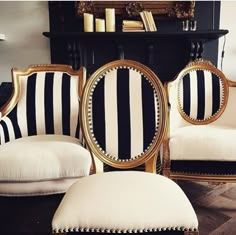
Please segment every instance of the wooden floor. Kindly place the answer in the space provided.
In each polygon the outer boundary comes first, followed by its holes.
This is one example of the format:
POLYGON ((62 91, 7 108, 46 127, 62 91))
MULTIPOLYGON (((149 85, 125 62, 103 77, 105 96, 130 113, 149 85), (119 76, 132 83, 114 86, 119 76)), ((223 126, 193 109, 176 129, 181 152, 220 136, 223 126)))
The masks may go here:
MULTIPOLYGON (((236 183, 220 185, 214 185, 206 183, 198 183, 183 181, 178 181, 178 183, 185 192, 193 205, 198 217, 199 223, 200 235, 236 235, 236 183)), ((54 195, 52 196, 20 198, 12 198, 0 197, 0 234, 9 235, 16 235, 20 234, 33 235, 51 235, 51 222, 53 215, 61 200, 64 195, 54 195)))
POLYGON ((236 183, 231 183, 219 185, 214 185, 206 183, 194 182, 179 181, 178 183, 185 192, 192 204, 197 214, 199 222, 200 235, 236 235, 236 183))

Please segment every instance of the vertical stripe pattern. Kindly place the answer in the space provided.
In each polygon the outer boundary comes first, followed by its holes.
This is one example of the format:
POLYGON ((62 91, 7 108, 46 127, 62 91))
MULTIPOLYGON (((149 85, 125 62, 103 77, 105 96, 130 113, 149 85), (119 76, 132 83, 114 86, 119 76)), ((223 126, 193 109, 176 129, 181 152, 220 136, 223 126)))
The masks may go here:
MULTIPOLYGON (((72 76, 70 79, 70 111, 71 109, 70 116, 70 135, 72 136, 76 136, 74 137, 79 138, 79 134, 78 137, 77 137, 76 133, 77 129, 77 125, 79 129, 80 128, 79 117, 79 104, 78 89, 79 85, 78 80, 75 76, 72 76)), ((81 132, 80 130, 77 132, 81 132)))
POLYGON ((104 76, 97 85, 95 90, 94 91, 92 99, 92 113, 93 127, 93 131, 96 138, 101 148, 104 150, 106 149, 105 136, 105 115, 104 96, 104 76))
POLYGON ((147 79, 140 72, 130 68, 117 68, 109 71, 97 82, 93 92, 91 94, 92 102, 89 108, 92 110, 92 123, 93 123, 91 132, 93 132, 99 147, 112 157, 115 160, 129 160, 133 159, 144 152, 151 143, 154 137, 158 121, 158 117, 159 108, 154 107, 159 103, 154 94, 154 90, 147 79))
POLYGON ((129 89, 129 69, 118 69, 117 72, 117 97, 118 119, 118 150, 118 155, 120 159, 128 159, 130 156, 131 151, 130 140, 130 110, 129 89))
POLYGON ((36 90, 35 97, 36 101, 35 106, 37 107, 36 110, 36 114, 37 134, 44 134, 45 132, 45 124, 44 105, 45 104, 44 95, 42 95, 42 91, 44 90, 45 85, 45 81, 44 76, 45 78, 45 73, 42 72, 37 74, 36 85, 36 90))
POLYGON ((21 96, 18 103, 12 111, 8 115, 3 117, 0 122, 0 140, 2 144, 12 140, 26 136, 41 134, 57 134, 70 135, 76 137, 80 137, 79 113, 78 80, 78 76, 72 76, 66 73, 60 72, 55 72, 41 72, 33 73, 28 76, 20 76, 21 96))
POLYGON ((181 78, 180 79, 178 85, 178 98, 180 107, 184 112, 189 117, 194 120, 204 120, 208 119, 217 113, 221 107, 223 102, 223 83, 218 76, 213 73, 209 71, 203 70, 192 70, 181 78))
POLYGON ((36 113, 35 98, 36 84, 36 80, 37 74, 35 73, 28 77, 27 87, 26 100, 26 108, 27 116, 28 134, 29 136, 36 135, 36 113))
POLYGON ((154 91, 147 80, 143 77, 142 80, 142 97, 143 117, 143 149, 145 150, 150 144, 155 134, 156 123, 155 122, 155 116, 157 116, 155 107, 154 96, 154 91))
POLYGON ((55 72, 53 78, 53 93, 52 91, 53 96, 53 100, 56 101, 56 100, 59 102, 53 102, 53 107, 51 110, 53 111, 53 115, 50 116, 53 117, 51 118, 56 117, 53 122, 53 119, 50 120, 52 120, 54 128, 54 131, 51 131, 61 135, 63 132, 62 128, 63 124, 62 117, 63 117, 63 111, 62 107, 63 101, 62 97, 63 83, 62 85, 63 77, 62 79, 63 74, 60 72, 55 72), (56 114, 61 113, 62 115, 58 115, 56 114))
POLYGON ((141 74, 136 71, 132 70, 129 70, 130 74, 129 76, 133 79, 130 79, 130 117, 131 123, 130 121, 131 131, 131 158, 133 158, 139 154, 143 151, 143 115, 142 94, 142 78, 141 74))
POLYGON ((117 106, 117 80, 116 71, 114 70, 109 73, 105 75, 104 84, 104 103, 105 111, 104 109, 105 114, 106 128, 105 127, 106 147, 106 151, 111 155, 117 158, 118 154, 118 127, 117 106))
POLYGON ((62 125, 63 130, 63 134, 66 135, 70 135, 70 106, 71 108, 70 101, 70 76, 67 74, 63 74, 62 79, 62 94, 60 98, 61 98, 62 110, 62 123, 59 124, 62 125))

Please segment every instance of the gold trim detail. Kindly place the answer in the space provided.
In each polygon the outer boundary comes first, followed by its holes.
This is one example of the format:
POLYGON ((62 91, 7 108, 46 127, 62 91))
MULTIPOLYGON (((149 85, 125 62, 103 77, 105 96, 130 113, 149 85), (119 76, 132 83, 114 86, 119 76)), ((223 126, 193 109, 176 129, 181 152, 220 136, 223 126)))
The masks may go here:
MULTIPOLYGON (((193 173, 171 172, 171 163, 169 145, 169 135, 168 133, 167 138, 164 142, 163 147, 163 174, 167 177, 178 180, 184 180, 199 181, 223 183, 226 182, 236 182, 236 175, 227 175, 207 174, 193 173)), ((221 78, 224 84, 224 101, 221 110, 213 117, 209 120, 203 121, 205 122, 194 121, 186 118, 180 110, 181 116, 187 121, 195 125, 208 124, 216 120, 223 113, 225 108, 227 104, 229 92, 229 87, 236 87, 236 81, 231 81, 227 79, 223 73, 219 70, 209 61, 201 59, 197 59, 196 61, 190 62, 180 74, 172 81, 165 83, 165 88, 167 93, 167 97, 169 97, 168 85, 175 83, 179 76, 181 76, 192 69, 205 69, 211 71, 221 78)), ((168 128, 170 124, 168 121, 168 128)))
POLYGON ((152 173, 156 173, 156 166, 157 158, 157 154, 154 155, 154 156, 147 161, 145 163, 145 171, 148 172, 152 173))
POLYGON ((127 60, 118 60, 109 63, 103 66, 96 71, 92 75, 88 81, 85 87, 82 97, 81 115, 82 129, 86 141, 92 152, 104 163, 116 168, 124 168, 122 169, 132 168, 138 166, 147 162, 147 169, 153 172, 152 165, 153 164, 151 159, 154 158, 159 150, 166 133, 167 122, 166 121, 167 109, 167 105, 165 92, 163 87, 160 81, 154 72, 144 65, 139 63, 135 61, 127 60), (145 152, 137 156, 130 160, 129 159, 125 160, 116 159, 114 156, 111 156, 102 149, 98 144, 94 135, 92 128, 93 129, 91 112, 92 112, 92 95, 95 88, 97 84, 104 74, 114 69, 118 69, 119 68, 131 68, 142 73, 142 74, 150 83, 157 95, 160 108, 158 113, 160 113, 158 131, 156 129, 155 137, 145 152))
MULTIPOLYGON (((59 71, 67 73, 71 75, 76 75, 82 78, 83 82, 86 75, 86 70, 83 66, 78 70, 73 70, 71 66, 67 65, 57 64, 40 64, 38 65, 31 65, 25 70, 19 70, 16 68, 12 68, 12 82, 13 90, 11 95, 8 101, 4 104, 0 110, 1 114, 2 112, 2 117, 5 116, 15 107, 19 100, 21 93, 20 80, 20 76, 27 76, 33 73, 39 72, 42 71, 59 71)), ((79 83, 78 92, 79 96, 81 95, 82 91, 82 85, 79 78, 79 83)))
POLYGON ((226 78, 224 74, 219 70, 209 61, 201 59, 198 59, 194 61, 189 63, 178 75, 176 79, 178 89, 177 92, 177 100, 178 108, 179 112, 183 119, 192 124, 199 125, 209 124, 209 123, 213 122, 220 117, 224 110, 225 110, 228 100, 229 91, 228 90, 228 83, 226 78), (222 99, 220 102, 220 106, 216 113, 210 116, 205 119, 195 119, 191 117, 187 114, 185 112, 181 106, 180 95, 180 83, 185 75, 190 73, 192 71, 198 71, 200 70, 204 70, 214 74, 219 78, 220 82, 222 85, 222 93, 223 91, 222 99))
MULTIPOLYGON (((93 88, 90 93, 89 100, 92 100, 93 93, 95 89, 97 84, 99 83, 101 79, 104 79, 104 76, 111 71, 114 70, 125 68, 129 68, 131 70, 137 71, 144 76, 144 77, 149 83, 152 87, 153 89, 153 86, 146 76, 135 68, 124 66, 118 66, 107 71, 103 74, 101 74, 99 78, 95 81, 93 88)), ((113 156, 108 153, 106 153, 107 157, 108 157, 117 161, 123 162, 126 161, 132 161, 139 157, 141 157, 149 148, 152 143, 155 139, 158 133, 158 129, 156 126, 156 130, 152 140, 147 148, 141 153, 133 158, 127 159, 117 159, 117 156, 113 156)), ((105 152, 101 147, 97 141, 95 135, 94 137, 93 129, 92 110, 92 102, 89 102, 88 112, 89 122, 90 131, 91 131, 93 138, 97 146, 101 151, 105 152)), ((156 103, 158 105, 157 110, 159 111, 160 108, 159 105, 158 97, 155 91, 154 92, 156 103)), ((156 121, 158 127, 159 124, 159 113, 157 112, 156 117, 156 121)))
POLYGON ((139 12, 143 10, 151 11, 153 15, 163 18, 173 18, 186 19, 194 17, 195 5, 195 1, 177 1, 179 2, 173 1, 133 1, 135 2, 127 1, 75 1, 75 12, 76 16, 82 17, 84 13, 91 13, 98 17, 104 17, 105 8, 115 8, 116 15, 122 16, 137 17, 139 12))

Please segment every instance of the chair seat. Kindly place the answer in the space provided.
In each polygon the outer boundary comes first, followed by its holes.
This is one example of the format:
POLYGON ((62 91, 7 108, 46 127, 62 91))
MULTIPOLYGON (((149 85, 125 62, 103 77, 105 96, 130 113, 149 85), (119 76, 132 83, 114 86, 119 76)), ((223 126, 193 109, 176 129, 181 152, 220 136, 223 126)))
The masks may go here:
POLYGON ((56 232, 83 231, 98 232, 140 232, 151 231, 174 230, 197 230, 198 226, 198 221, 195 213, 189 201, 184 193, 178 185, 171 180, 162 176, 144 172, 126 171, 124 172, 112 172, 93 175, 80 179, 70 187, 63 199, 54 216, 52 223, 53 231, 56 232))
POLYGON ((0 149, 0 182, 10 183, 27 182, 38 182, 55 180, 76 178, 89 175, 91 160, 90 153, 80 145, 77 139, 69 136, 55 135, 39 135, 37 136, 24 137, 2 145, 0 149))
POLYGON ((172 132, 170 136, 170 143, 169 141, 170 149, 170 160, 188 160, 219 161, 236 161, 236 146, 235 142, 236 136, 236 129, 231 127, 208 125, 198 125, 196 126, 190 126, 179 128, 172 132))

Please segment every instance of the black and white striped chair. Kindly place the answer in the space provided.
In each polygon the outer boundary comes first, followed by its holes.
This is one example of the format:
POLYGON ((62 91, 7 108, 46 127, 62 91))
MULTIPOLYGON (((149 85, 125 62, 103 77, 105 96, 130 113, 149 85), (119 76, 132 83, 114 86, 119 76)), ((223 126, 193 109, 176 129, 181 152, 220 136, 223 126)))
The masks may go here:
POLYGON ((134 61, 126 60, 117 60, 103 66, 94 73, 88 81, 85 87, 82 99, 82 128, 88 146, 93 154, 106 164, 122 169, 129 169, 145 163, 147 172, 133 171, 116 171, 92 175, 82 179, 71 186, 62 201, 53 218, 52 225, 54 233, 65 233, 74 232, 91 234, 124 233, 181 234, 198 234, 198 221, 195 213, 189 201, 179 186, 171 180, 160 175, 154 174, 156 157, 166 133, 166 123, 167 105, 165 93, 162 85, 157 76, 147 67, 134 61))
POLYGON ((91 158, 89 152, 81 144, 82 133, 80 129, 79 116, 79 99, 85 79, 86 73, 84 67, 77 71, 72 70, 69 66, 63 65, 40 65, 29 67, 26 71, 22 71, 15 69, 12 70, 13 82, 13 93, 10 99, 3 107, 1 111, 0 128, 0 195, 9 196, 25 196, 55 194, 65 192, 71 184, 81 177, 89 175, 91 163, 91 158))
POLYGON ((201 180, 208 181, 212 180, 217 181, 236 181, 236 146, 234 142, 236 138, 235 119, 233 114, 236 110, 235 105, 236 83, 226 79, 225 75, 210 62, 201 59, 190 63, 180 72, 175 80, 167 84, 167 90, 170 106, 170 127, 169 138, 165 141, 164 160, 164 174, 173 178, 180 179, 201 180))

